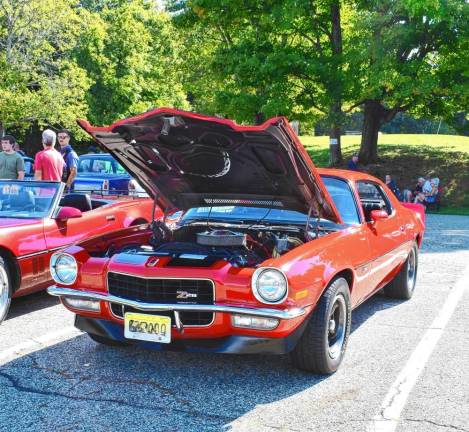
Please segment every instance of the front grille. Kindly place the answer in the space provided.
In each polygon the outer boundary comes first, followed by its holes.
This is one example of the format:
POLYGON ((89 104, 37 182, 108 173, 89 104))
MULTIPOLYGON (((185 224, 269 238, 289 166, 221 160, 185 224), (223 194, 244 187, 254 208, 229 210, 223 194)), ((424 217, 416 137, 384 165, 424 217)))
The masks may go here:
MULTIPOLYGON (((204 312, 193 311, 189 312, 179 312, 181 321, 184 326, 206 326, 212 323, 214 316, 213 312, 204 312)), ((168 316, 171 318, 171 322, 173 327, 175 326, 174 312, 170 311, 158 311, 144 312, 131 307, 125 306, 119 304, 111 303, 111 309, 114 315, 122 319, 123 319, 126 312, 133 312, 151 315, 168 316)))
POLYGON ((108 289, 110 294, 127 299, 150 303, 202 304, 207 305, 214 303, 214 286, 212 281, 203 279, 152 279, 132 276, 109 272, 108 275, 108 289))

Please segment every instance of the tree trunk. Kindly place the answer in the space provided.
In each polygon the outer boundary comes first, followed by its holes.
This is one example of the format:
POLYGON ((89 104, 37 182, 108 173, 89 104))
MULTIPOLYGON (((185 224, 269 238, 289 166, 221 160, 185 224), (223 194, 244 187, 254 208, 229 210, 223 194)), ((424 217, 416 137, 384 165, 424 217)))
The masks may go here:
POLYGON ((263 112, 258 112, 254 114, 254 124, 257 125, 261 125, 265 120, 265 116, 263 112))
POLYGON ((377 146, 378 134, 381 124, 380 104, 374 101, 366 101, 364 109, 364 116, 360 149, 358 157, 361 164, 366 165, 371 162, 375 162, 377 159, 377 146))
POLYGON ((43 150, 42 143, 42 132, 37 121, 34 121, 30 126, 26 132, 24 138, 22 149, 29 156, 34 158, 36 153, 43 150))
POLYGON ((379 128, 384 124, 392 120, 398 112, 404 110, 400 107, 396 107, 391 109, 384 107, 378 100, 366 100, 364 104, 364 116, 361 143, 359 154, 359 163, 366 165, 377 161, 378 157, 377 145, 379 128))
POLYGON ((342 163, 341 140, 341 127, 344 115, 342 109, 342 88, 341 84, 342 68, 342 36, 340 14, 340 1, 334 1, 331 5, 331 32, 330 41, 333 54, 336 58, 334 63, 336 68, 335 74, 338 79, 334 81, 334 87, 330 92, 333 102, 330 108, 330 112, 331 126, 329 135, 330 139, 330 166, 336 166, 342 163))
POLYGON ((341 164, 343 160, 341 150, 341 130, 340 125, 334 123, 331 127, 329 134, 330 142, 329 140, 330 155, 329 166, 337 166, 341 164))

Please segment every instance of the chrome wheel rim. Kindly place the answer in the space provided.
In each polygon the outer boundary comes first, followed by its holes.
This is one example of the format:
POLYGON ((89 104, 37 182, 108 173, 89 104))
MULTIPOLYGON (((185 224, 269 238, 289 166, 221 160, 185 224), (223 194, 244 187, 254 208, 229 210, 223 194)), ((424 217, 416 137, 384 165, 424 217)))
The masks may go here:
POLYGON ((338 358, 341 354, 346 332, 346 303, 342 294, 338 294, 334 299, 327 323, 328 327, 328 346, 329 356, 333 359, 338 358))
POLYGON ((8 277, 4 268, 0 265, 0 323, 4 319, 9 306, 9 300, 10 302, 9 293, 8 277))
POLYGON ((415 286, 416 278, 416 256, 415 251, 416 250, 412 249, 407 259, 407 285, 410 291, 414 291, 413 290, 415 286))

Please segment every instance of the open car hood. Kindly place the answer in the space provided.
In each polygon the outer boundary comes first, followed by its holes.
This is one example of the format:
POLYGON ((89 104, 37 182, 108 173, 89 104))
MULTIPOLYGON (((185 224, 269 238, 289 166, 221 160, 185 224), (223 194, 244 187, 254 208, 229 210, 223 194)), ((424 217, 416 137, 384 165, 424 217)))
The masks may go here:
POLYGON ((312 217, 319 216, 341 224, 341 219, 314 165, 285 118, 281 117, 272 118, 259 126, 241 126, 229 120, 166 108, 161 108, 130 118, 119 121, 107 127, 95 127, 81 119, 77 123, 118 160, 152 197, 157 196, 157 203, 165 211, 176 209, 184 210, 195 207, 234 205, 274 208, 299 211, 305 213, 311 212, 312 217))

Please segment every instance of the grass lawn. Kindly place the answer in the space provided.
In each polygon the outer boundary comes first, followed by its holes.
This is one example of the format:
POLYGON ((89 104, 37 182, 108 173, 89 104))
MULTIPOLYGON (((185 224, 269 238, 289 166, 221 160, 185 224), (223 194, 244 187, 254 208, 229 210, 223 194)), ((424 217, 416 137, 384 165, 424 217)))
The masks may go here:
MULTIPOLYGON (((385 174, 391 174, 402 190, 413 186, 419 176, 423 176, 433 169, 445 188, 440 213, 469 215, 469 137, 445 135, 409 134, 380 134, 378 142, 378 163, 362 167, 363 170, 384 180, 385 174)), ((300 139, 317 166, 326 167, 329 161, 328 136, 315 137, 311 136, 300 136, 300 139)), ((353 154, 358 152, 361 136, 342 136, 342 149, 344 160, 348 161, 353 154)))

